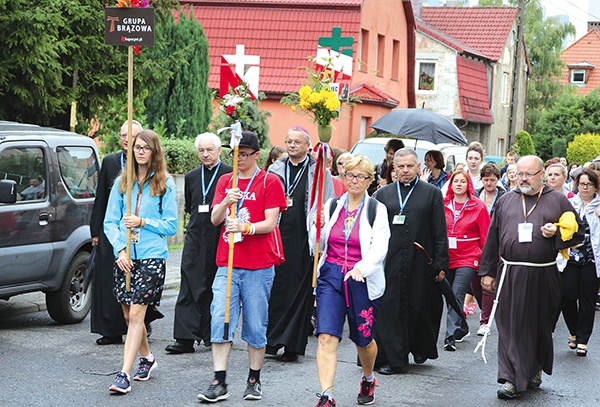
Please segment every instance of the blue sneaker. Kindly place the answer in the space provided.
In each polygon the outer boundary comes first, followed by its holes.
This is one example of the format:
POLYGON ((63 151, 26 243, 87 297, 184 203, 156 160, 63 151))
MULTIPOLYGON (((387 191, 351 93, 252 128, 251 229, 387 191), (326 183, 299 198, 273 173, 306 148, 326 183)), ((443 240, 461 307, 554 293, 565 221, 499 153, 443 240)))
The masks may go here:
POLYGON ((113 383, 109 388, 109 391, 115 393, 120 393, 125 394, 131 391, 130 380, 129 375, 122 371, 117 374, 113 383))
POLYGON ((141 357, 139 363, 138 370, 134 377, 134 380, 139 381, 146 381, 150 379, 150 375, 153 370, 157 367, 157 363, 155 357, 153 361, 150 361, 146 358, 141 357))

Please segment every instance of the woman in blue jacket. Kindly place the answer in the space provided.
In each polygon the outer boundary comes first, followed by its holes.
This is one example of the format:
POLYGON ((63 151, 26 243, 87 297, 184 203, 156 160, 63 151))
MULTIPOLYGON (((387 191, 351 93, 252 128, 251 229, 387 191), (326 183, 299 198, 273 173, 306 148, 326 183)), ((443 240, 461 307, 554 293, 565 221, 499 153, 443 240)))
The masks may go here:
POLYGON ((167 237, 175 234, 178 226, 175 184, 168 174, 163 150, 157 134, 151 130, 146 130, 139 133, 133 140, 134 159, 131 198, 131 214, 127 217, 126 210, 128 197, 126 193, 127 174, 123 174, 116 179, 110 194, 104 222, 104 231, 114 250, 115 260, 113 293, 122 307, 128 326, 126 341, 124 347, 124 359, 122 368, 109 388, 109 392, 128 393, 131 389, 130 372, 139 351, 140 357, 138 370, 133 379, 142 381, 149 380, 151 372, 158 366, 149 348, 144 318, 148 305, 159 305, 165 279, 166 259, 168 255, 167 244, 167 237), (127 229, 131 229, 131 240, 130 257, 126 256, 126 237, 127 229), (131 289, 127 291, 125 285, 126 272, 131 273, 131 289))

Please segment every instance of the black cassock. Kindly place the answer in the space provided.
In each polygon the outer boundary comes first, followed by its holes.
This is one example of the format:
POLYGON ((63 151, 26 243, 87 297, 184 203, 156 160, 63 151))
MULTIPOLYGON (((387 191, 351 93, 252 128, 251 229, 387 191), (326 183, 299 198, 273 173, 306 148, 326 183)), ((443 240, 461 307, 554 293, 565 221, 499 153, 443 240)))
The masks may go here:
POLYGON ((125 158, 122 152, 104 156, 99 176, 97 191, 90 222, 91 236, 99 238, 96 257, 96 261, 92 281, 91 332, 106 336, 119 336, 125 334, 127 330, 121 306, 113 295, 113 269, 115 257, 112 246, 104 233, 103 224, 109 196, 115 179, 125 167, 125 158))
POLYGON ((433 360, 438 357, 437 346, 443 303, 440 289, 433 279, 426 263, 424 255, 411 244, 416 241, 424 247, 433 259, 435 266, 442 270, 448 270, 448 250, 446 226, 442 195, 439 189, 425 182, 419 182, 415 179, 409 186, 401 185, 401 192, 404 200, 414 185, 414 189, 402 213, 405 217, 404 224, 393 224, 394 217, 400 213, 400 206, 396 182, 383 187, 377 191, 376 198, 387 206, 391 235, 385 267, 386 285, 375 327, 375 337, 379 349, 376 366, 389 365, 393 368, 400 368, 408 366, 408 353, 433 360))
MULTIPOLYGON (((533 267, 512 265, 508 267, 500 293, 495 319, 498 331, 498 383, 509 381, 515 385, 520 392, 526 390, 529 379, 542 370, 548 374, 552 374, 553 356, 553 340, 552 333, 560 311, 562 285, 556 264, 545 267, 533 267)), ((537 194, 533 196, 522 195, 518 190, 507 192, 497 203, 482 256, 479 275, 497 276, 496 284, 499 283, 503 266, 500 256, 508 261, 542 264, 552 262, 556 260, 558 250, 576 245, 583 240, 583 227, 578 215, 579 230, 570 241, 562 241, 559 232, 552 238, 543 238, 540 228, 545 224, 558 222, 560 216, 566 211, 575 212, 572 206, 564 195, 548 187, 544 187, 543 192, 535 208, 527 218, 533 229, 532 241, 528 243, 518 243, 518 225, 525 221, 522 196, 524 196, 526 211, 530 211, 537 199, 537 194)))
MULTIPOLYGON (((306 168, 291 196, 293 204, 282 213, 279 226, 281 233, 286 262, 276 267, 269 305, 268 340, 267 353, 276 355, 278 348, 285 347, 284 351, 304 355, 308 337, 311 329, 310 320, 314 304, 314 296, 312 292, 312 258, 309 251, 308 235, 306 223, 305 200, 310 168, 306 168)), ((301 165, 287 167, 291 168, 289 177, 293 181, 301 169, 301 165)))
POLYGON ((175 309, 174 328, 174 339, 204 341, 205 345, 210 343, 211 322, 210 311, 210 306, 212 299, 212 285, 217 269, 215 262, 216 253, 219 237, 220 226, 214 226, 210 219, 210 212, 202 212, 201 205, 207 205, 210 209, 218 179, 224 174, 232 172, 232 167, 222 162, 218 171, 216 166, 209 170, 203 166, 199 167, 185 174, 185 211, 190 214, 182 255, 180 289, 175 309), (206 201, 203 197, 202 176, 203 169, 205 189, 207 192, 206 201), (216 175, 209 189, 209 184, 216 171, 216 175))

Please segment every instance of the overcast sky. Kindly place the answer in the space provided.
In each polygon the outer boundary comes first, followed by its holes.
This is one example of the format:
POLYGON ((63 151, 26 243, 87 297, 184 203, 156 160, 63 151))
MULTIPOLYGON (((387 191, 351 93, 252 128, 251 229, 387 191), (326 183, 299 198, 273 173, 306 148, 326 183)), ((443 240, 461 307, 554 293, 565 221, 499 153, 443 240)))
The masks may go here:
MULTIPOLYGON (((542 5, 546 8, 547 16, 558 15, 569 15, 569 20, 576 28, 577 32, 576 39, 582 37, 587 31, 587 21, 600 21, 600 16, 597 10, 588 10, 589 3, 600 2, 599 0, 541 0, 542 5)), ((596 9, 600 8, 597 4, 596 4, 592 7, 596 9)))

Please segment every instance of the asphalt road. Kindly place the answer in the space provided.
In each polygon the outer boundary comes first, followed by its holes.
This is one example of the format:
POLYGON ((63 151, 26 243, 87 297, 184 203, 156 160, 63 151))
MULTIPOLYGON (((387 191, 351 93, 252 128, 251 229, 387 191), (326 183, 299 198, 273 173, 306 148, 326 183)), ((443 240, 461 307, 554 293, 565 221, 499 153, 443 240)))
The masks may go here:
MULTIPOLYGON (((89 319, 74 325, 58 325, 43 311, 10 314, 5 311, 0 318, 0 406, 186 406, 197 405, 196 396, 199 390, 205 389, 212 378, 212 368, 210 350, 199 345, 195 354, 167 355, 163 348, 171 341, 173 314, 178 287, 172 285, 164 293, 160 309, 166 317, 154 323, 150 346, 157 358, 158 366, 149 382, 132 382, 132 392, 124 396, 109 396, 108 388, 122 362, 122 345, 98 346, 94 343, 97 336, 89 333, 89 319)), ((488 365, 483 362, 480 354, 472 353, 480 337, 474 336, 479 320, 472 316, 468 319, 472 333, 463 343, 457 344, 457 352, 447 352, 442 349, 443 333, 439 341, 440 357, 420 365, 411 365, 405 374, 392 376, 378 375, 379 385, 376 391, 376 406, 499 406, 513 403, 522 406, 600 406, 600 391, 597 384, 600 377, 600 334, 593 335, 589 345, 590 351, 587 357, 579 357, 567 347, 566 340, 568 336, 564 322, 560 320, 556 329, 554 375, 544 375, 541 389, 528 392, 517 401, 504 401, 496 399, 497 336, 494 332, 489 338, 487 348, 488 365)), ((267 357, 261 374, 264 396, 261 402, 242 401, 248 369, 246 346, 236 333, 227 379, 230 387, 230 399, 217 404, 227 406, 314 406, 318 400, 314 393, 319 392, 315 360, 316 338, 310 336, 306 356, 293 363, 284 363, 273 357, 267 357)), ((334 393, 338 406, 355 405, 360 375, 353 344, 345 337, 339 346, 339 360, 334 393)))

